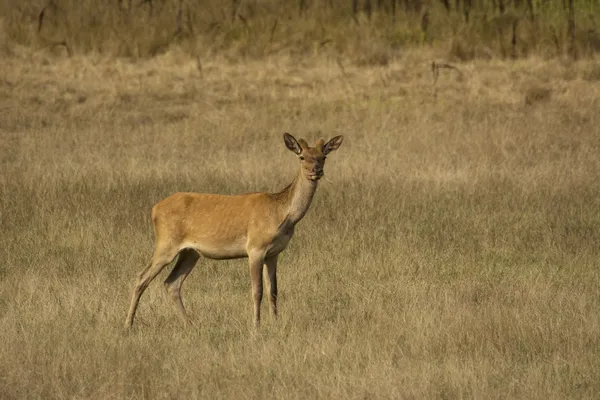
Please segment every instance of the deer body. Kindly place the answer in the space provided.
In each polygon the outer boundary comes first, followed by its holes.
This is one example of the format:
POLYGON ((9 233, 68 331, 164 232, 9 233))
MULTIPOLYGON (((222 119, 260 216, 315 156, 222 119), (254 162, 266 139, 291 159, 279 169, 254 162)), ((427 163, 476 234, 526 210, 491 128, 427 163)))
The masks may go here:
POLYGON ((191 193, 177 193, 163 200, 154 206, 152 214, 156 237, 169 242, 179 244, 179 250, 186 248, 193 248, 206 258, 221 260, 247 257, 251 249, 265 249, 265 256, 273 256, 284 250, 293 235, 295 225, 307 211, 316 188, 316 182, 295 182, 279 193, 254 193, 239 195, 226 195, 191 193), (290 201, 291 196, 297 197, 290 201))
POLYGON ((142 293, 163 268, 179 256, 173 270, 165 281, 165 286, 175 304, 184 323, 190 322, 181 299, 180 291, 182 283, 192 270, 201 255, 207 258, 219 260, 241 258, 249 258, 254 302, 254 321, 257 326, 260 320, 260 306, 262 298, 262 276, 263 266, 267 268, 271 311, 277 316, 277 294, 276 271, 278 254, 286 248, 294 233, 295 226, 304 216, 309 208, 319 180, 323 174, 323 165, 327 154, 341 146, 342 137, 338 136, 326 143, 321 138, 314 148, 286 133, 284 137, 286 146, 299 156, 301 163, 300 172, 293 182, 279 193, 258 192, 239 195, 229 195, 190 193, 176 193, 156 204, 151 211, 155 234, 155 250, 151 261, 139 275, 134 288, 130 307, 126 322, 126 328, 131 326, 142 293))

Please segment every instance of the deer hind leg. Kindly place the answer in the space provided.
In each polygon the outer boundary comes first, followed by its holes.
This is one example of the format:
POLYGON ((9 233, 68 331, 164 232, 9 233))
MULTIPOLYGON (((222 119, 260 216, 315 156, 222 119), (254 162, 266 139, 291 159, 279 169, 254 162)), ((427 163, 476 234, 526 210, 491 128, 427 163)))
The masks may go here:
POLYGON ((268 290, 270 303, 270 307, 273 317, 277 318, 278 313, 277 304, 277 283, 276 274, 278 255, 276 255, 269 258, 265 259, 265 263, 266 269, 268 276, 268 290))
POLYGON ((133 324, 134 317, 138 306, 140 297, 153 279, 162 271, 165 266, 172 262, 178 252, 177 250, 159 250, 157 247, 152 260, 138 275, 132 294, 131 302, 125 325, 126 328, 130 328, 133 324))
POLYGON ((178 260, 172 271, 164 282, 166 290, 177 309, 179 315, 185 326, 189 326, 190 321, 182 302, 181 295, 181 287, 184 281, 194 268, 199 258, 199 254, 194 249, 183 249, 179 254, 178 260))

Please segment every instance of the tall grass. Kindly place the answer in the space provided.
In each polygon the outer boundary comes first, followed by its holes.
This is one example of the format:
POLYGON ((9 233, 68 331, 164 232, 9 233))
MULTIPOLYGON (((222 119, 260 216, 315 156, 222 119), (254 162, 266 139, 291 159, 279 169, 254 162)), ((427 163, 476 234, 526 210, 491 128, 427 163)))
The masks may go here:
POLYGON ((358 66, 335 58, 278 56, 235 64, 220 56, 204 59, 200 70, 196 59, 177 49, 147 60, 110 59, 100 55, 60 57, 15 46, 12 56, 3 59, 0 86, 0 246, 0 393, 2 398, 507 398, 597 398, 600 391, 600 320, 599 316, 600 166, 598 64, 592 61, 546 63, 536 58, 511 63, 471 61, 460 64, 460 72, 442 69, 433 92, 429 65, 440 53, 407 50, 400 61, 391 60, 386 67, 358 66), (183 297, 195 327, 184 331, 160 283, 168 272, 158 277, 143 296, 133 333, 122 331, 134 278, 150 257, 152 248, 151 205, 175 191, 232 193, 282 189, 299 168, 281 139, 284 131, 312 140, 320 136, 345 135, 344 145, 330 158, 312 206, 280 260, 280 321, 265 320, 257 336, 252 334, 252 303, 246 262, 201 260, 184 285, 183 297))

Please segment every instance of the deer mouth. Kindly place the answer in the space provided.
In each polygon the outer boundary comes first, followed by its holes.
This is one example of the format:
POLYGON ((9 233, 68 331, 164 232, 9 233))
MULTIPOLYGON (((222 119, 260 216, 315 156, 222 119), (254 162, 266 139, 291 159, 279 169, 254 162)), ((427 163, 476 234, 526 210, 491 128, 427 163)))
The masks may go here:
POLYGON ((324 175, 320 174, 313 174, 308 176, 308 179, 312 181, 316 181, 320 180, 320 178, 324 175))

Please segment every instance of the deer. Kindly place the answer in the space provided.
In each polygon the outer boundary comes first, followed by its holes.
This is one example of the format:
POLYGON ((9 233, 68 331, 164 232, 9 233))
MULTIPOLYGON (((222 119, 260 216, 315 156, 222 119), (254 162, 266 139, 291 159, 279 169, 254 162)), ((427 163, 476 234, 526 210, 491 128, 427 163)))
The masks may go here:
POLYGON ((271 313, 276 321, 278 315, 277 302, 278 291, 276 275, 279 255, 288 245, 293 236, 296 224, 305 216, 311 204, 319 181, 324 175, 323 169, 328 154, 339 148, 344 136, 335 136, 327 142, 322 138, 318 139, 314 147, 310 147, 304 139, 298 139, 286 132, 283 136, 286 148, 297 155, 300 167, 295 179, 279 193, 258 192, 230 195, 186 192, 177 192, 155 204, 151 213, 155 239, 153 255, 148 265, 137 275, 124 328, 131 328, 141 295, 157 275, 177 258, 174 266, 164 283, 167 294, 174 304, 180 318, 185 326, 190 326, 191 322, 182 302, 181 287, 201 256, 214 260, 247 258, 250 269, 254 314, 254 327, 259 328, 263 287, 263 268, 267 271, 267 285, 271 313))

